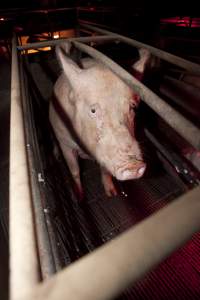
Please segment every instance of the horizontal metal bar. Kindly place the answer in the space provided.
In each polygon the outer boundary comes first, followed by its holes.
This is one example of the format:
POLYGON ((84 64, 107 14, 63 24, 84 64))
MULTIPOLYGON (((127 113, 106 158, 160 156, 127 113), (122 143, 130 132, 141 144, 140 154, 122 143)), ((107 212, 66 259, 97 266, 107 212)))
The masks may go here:
POLYGON ((105 41, 111 41, 116 40, 118 39, 114 36, 110 35, 99 35, 101 36, 78 37, 70 38, 66 38, 51 40, 39 42, 26 44, 27 45, 19 46, 16 48, 19 50, 24 50, 41 48, 45 47, 54 46, 63 42, 70 41, 78 41, 84 43, 92 42, 105 41))
POLYGON ((155 214, 149 217, 140 223, 98 249, 80 259, 41 284, 30 294, 25 299, 33 300, 34 299, 40 300, 44 299, 53 300, 59 299, 62 300, 66 299, 77 300, 103 300, 114 299, 127 288, 143 277, 149 271, 162 261, 174 251, 185 243, 196 232, 200 230, 200 220, 199 216, 200 206, 199 195, 200 191, 200 187, 195 188, 155 214))
POLYGON ((12 45, 12 64, 11 87, 11 109, 10 132, 10 157, 9 186, 9 232, 10 254, 9 268, 10 270, 10 300, 22 299, 23 294, 33 289, 36 285, 39 279, 38 271, 39 269, 37 255, 36 239, 34 229, 34 223, 32 211, 32 205, 26 154, 26 150, 23 119, 21 93, 20 88, 19 71, 16 44, 16 40, 14 37, 12 45))
POLYGON ((197 149, 200 150, 200 130, 178 112, 169 105, 162 99, 126 71, 124 69, 102 53, 91 47, 78 42, 73 42, 74 45, 80 50, 90 55, 104 64, 109 68, 123 80, 132 88, 138 93, 144 102, 149 106, 164 120, 184 138, 192 145, 197 149))
POLYGON ((188 71, 194 73, 192 74, 200 75, 200 65, 189 61, 177 56, 154 47, 138 41, 109 31, 104 29, 99 28, 91 25, 89 25, 86 23, 81 22, 80 25, 84 27, 85 28, 90 29, 96 32, 103 34, 113 35, 121 41, 135 47, 140 48, 145 48, 149 50, 152 54, 164 60, 180 67, 188 71))

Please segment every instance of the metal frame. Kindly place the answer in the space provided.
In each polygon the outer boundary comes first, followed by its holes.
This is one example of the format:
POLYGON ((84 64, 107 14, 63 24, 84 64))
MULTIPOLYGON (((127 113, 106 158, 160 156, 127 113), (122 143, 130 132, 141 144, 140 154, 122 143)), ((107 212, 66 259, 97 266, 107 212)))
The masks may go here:
MULTIPOLYGON (((29 172, 27 162, 27 146, 24 133, 25 129, 20 84, 16 39, 13 39, 12 58, 11 110, 10 163, 10 290, 10 300, 37 299, 81 299, 113 299, 131 284, 136 281, 189 239, 194 233, 200 230, 200 220, 199 216, 200 206, 199 196, 200 190, 199 186, 172 203, 125 233, 79 260, 40 284, 39 264, 33 212, 29 172)), ((115 63, 96 50, 77 41, 73 42, 77 48, 100 60, 115 72, 142 96, 144 101, 156 111, 172 126, 180 131, 182 135, 196 147, 200 149, 199 130, 176 112, 164 104, 162 100, 136 80, 115 63), (181 130, 180 126, 190 127, 186 134, 181 130)), ((90 37, 87 41, 102 40, 106 37, 90 37)), ((47 42, 41 44, 37 47, 47 46, 47 42)), ((56 40, 54 44, 63 42, 56 40)), ((36 44, 28 45, 35 48, 36 44)), ((105 39, 110 40, 110 35, 105 39)))
POLYGON ((33 43, 30 43, 23 46, 18 46, 17 49, 20 50, 25 50, 41 48, 51 46, 55 46, 63 42, 70 41, 70 42, 75 41, 76 41, 84 43, 93 42, 97 42, 102 41, 100 42, 107 41, 111 41, 116 40, 116 37, 113 35, 101 35, 101 36, 83 37, 65 38, 52 40, 50 41, 45 41, 33 43))
POLYGON ((121 41, 135 47, 145 47, 153 54, 169 62, 192 72, 196 74, 200 74, 200 66, 196 64, 166 52, 148 45, 112 32, 89 25, 80 23, 83 27, 106 35, 100 36, 83 37, 55 40, 29 44, 22 46, 18 46, 18 50, 22 50, 48 46, 55 46, 65 41, 72 42, 80 50, 87 53, 107 66, 120 77, 141 96, 141 99, 157 113, 168 124, 196 149, 200 150, 200 130, 194 125, 168 104, 165 101, 136 79, 121 67, 104 55, 93 48, 81 43, 104 41, 112 42, 110 41, 121 41))
POLYGON ((27 148, 27 161, 30 181, 31 193, 33 209, 34 214, 35 228, 37 239, 38 254, 40 261, 41 275, 43 279, 47 278, 51 275, 56 272, 56 261, 59 261, 55 257, 55 251, 53 254, 53 248, 50 241, 48 226, 51 222, 45 219, 49 216, 45 213, 45 208, 43 207, 46 204, 45 193, 44 194, 45 183, 43 179, 43 171, 39 157, 38 153, 39 151, 39 146, 37 142, 37 138, 34 134, 35 130, 33 122, 31 116, 33 113, 31 109, 30 95, 28 91, 28 85, 27 74, 25 74, 22 62, 22 59, 19 59, 21 96, 24 118, 24 129, 27 148), (43 200, 43 205, 42 205, 41 201, 41 197, 43 200))
POLYGON ((14 38, 12 42, 12 60, 11 95, 10 144, 10 155, 9 188, 9 229, 10 261, 10 299, 22 299, 23 295, 35 287, 39 279, 39 269, 35 231, 33 211, 32 208, 31 189, 29 179, 29 175, 26 150, 27 147, 24 132, 24 118, 22 110, 22 104, 20 83, 18 59, 16 45, 16 38, 14 38))
POLYGON ((84 28, 89 29, 95 32, 106 35, 113 35, 119 40, 130 45, 131 46, 139 48, 145 48, 149 50, 152 54, 158 57, 163 60, 180 67, 192 73, 193 74, 200 75, 200 65, 189 61, 177 56, 162 50, 149 45, 130 38, 109 31, 104 29, 99 28, 95 26, 89 25, 89 23, 87 22, 83 22, 83 21, 79 24, 84 28))

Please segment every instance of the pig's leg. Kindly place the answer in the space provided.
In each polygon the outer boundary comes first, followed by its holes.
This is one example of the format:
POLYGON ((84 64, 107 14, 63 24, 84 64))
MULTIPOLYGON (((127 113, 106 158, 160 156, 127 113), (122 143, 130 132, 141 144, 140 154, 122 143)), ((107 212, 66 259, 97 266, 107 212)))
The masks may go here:
POLYGON ((102 182, 104 186, 105 191, 107 196, 111 197, 112 196, 116 196, 118 194, 114 184, 112 178, 111 174, 103 168, 101 168, 101 174, 102 182))
POLYGON ((66 161, 73 178, 76 184, 76 191, 80 200, 82 200, 84 196, 83 190, 80 178, 80 170, 78 162, 77 153, 77 151, 60 143, 60 146, 64 157, 66 161))

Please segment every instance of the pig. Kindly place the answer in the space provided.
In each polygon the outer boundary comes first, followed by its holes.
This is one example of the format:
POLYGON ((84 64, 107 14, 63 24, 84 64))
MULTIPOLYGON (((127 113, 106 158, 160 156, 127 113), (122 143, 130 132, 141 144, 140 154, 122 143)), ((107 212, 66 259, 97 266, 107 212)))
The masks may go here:
POLYGON ((150 51, 144 48, 141 48, 138 50, 139 54, 139 60, 135 62, 132 66, 132 72, 135 78, 136 78, 140 81, 142 81, 144 76, 144 73, 146 69, 147 65, 149 65, 150 62, 151 64, 151 56, 152 58, 150 51))
POLYGON ((132 66, 132 72, 133 76, 139 80, 139 81, 143 81, 144 80, 144 76, 146 72, 151 72, 149 73, 157 72, 160 67, 160 59, 157 57, 151 54, 151 53, 148 49, 144 48, 139 48, 138 51, 139 56, 139 60, 135 62, 132 66))
POLYGON ((112 179, 112 176, 121 181, 135 179, 142 177, 147 166, 143 160, 142 152, 134 134, 134 127, 135 109, 139 101, 139 96, 116 75, 109 69, 102 64, 92 59, 86 59, 82 61, 83 69, 71 59, 69 55, 70 44, 67 42, 55 48, 58 60, 62 68, 62 72, 58 78, 54 86, 54 96, 49 108, 49 119, 63 154, 77 187, 79 198, 82 199, 84 194, 80 178, 80 171, 78 163, 78 155, 82 158, 93 158, 100 164, 102 182, 107 196, 112 196, 117 195, 117 191, 112 179))

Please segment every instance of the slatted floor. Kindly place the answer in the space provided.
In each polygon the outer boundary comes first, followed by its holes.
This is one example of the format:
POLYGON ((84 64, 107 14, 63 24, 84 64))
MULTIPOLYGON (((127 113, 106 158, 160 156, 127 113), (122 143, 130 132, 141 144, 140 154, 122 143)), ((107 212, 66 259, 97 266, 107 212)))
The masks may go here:
MULTIPOLYGON (((71 228, 66 228, 62 223, 63 233, 60 227, 58 235, 63 255, 67 257, 66 264, 70 263, 70 253, 74 252, 72 260, 74 260, 85 253, 106 242, 159 209, 163 207, 183 192, 184 187, 178 179, 177 180, 163 170, 162 169, 152 176, 150 172, 145 178, 135 181, 127 182, 117 187, 127 195, 126 198, 122 193, 119 197, 107 198, 104 192, 100 179, 100 173, 96 164, 92 162, 86 161, 82 163, 82 178, 86 197, 83 203, 80 205, 73 201, 66 199, 66 195, 64 192, 60 200, 64 209, 64 219, 70 223, 71 228), (74 250, 69 249, 69 239, 67 242, 67 236, 66 231, 70 231, 73 238, 74 250)), ((164 300, 175 299, 179 300, 186 299, 200 299, 200 234, 196 234, 184 247, 177 251, 167 259, 153 271, 123 294, 119 299, 151 299, 164 300)), ((62 190, 62 184, 58 178, 56 186, 62 190)), ((64 171, 65 167, 61 166, 64 171)))

